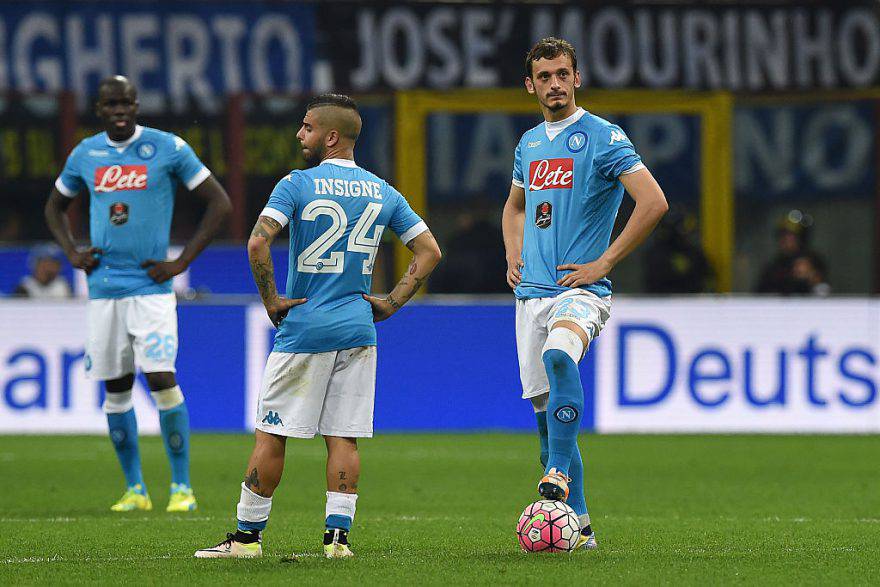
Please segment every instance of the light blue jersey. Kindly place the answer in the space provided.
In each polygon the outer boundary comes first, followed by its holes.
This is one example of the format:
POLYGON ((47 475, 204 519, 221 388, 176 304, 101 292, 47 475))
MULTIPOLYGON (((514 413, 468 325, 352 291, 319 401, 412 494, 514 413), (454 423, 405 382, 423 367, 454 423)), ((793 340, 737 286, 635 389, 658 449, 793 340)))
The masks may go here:
POLYGON ((375 175, 358 167, 352 160, 329 159, 308 170, 292 172, 276 185, 262 214, 285 225, 290 222, 289 267, 286 291, 287 298, 308 298, 307 303, 292 308, 275 334, 274 352, 317 353, 377 344, 371 306, 361 295, 370 293, 373 266, 384 229, 388 226, 406 244, 428 228, 399 192, 375 175))
MULTIPOLYGON (((613 226, 624 191, 619 176, 642 168, 641 160, 629 140, 620 128, 579 108, 575 114, 562 121, 541 124, 525 133, 516 147, 512 183, 525 189, 526 212, 522 257, 524 262, 521 282, 514 291, 518 299, 538 298, 555 296, 570 289, 557 285, 557 280, 571 271, 557 271, 556 266, 564 264, 583 264, 598 259, 608 247, 613 226)), ((580 287, 602 297, 611 295, 611 281, 604 277, 596 283, 580 287)))
POLYGON ((128 296, 167 293, 172 291, 171 280, 161 284, 154 282, 140 264, 149 259, 164 260, 167 254, 175 194, 178 182, 182 182, 191 191, 211 175, 187 143, 175 135, 147 127, 137 126, 132 137, 121 143, 110 140, 105 131, 84 139, 71 153, 54 187, 62 194, 73 199, 84 187, 90 192, 90 231, 91 245, 103 250, 98 267, 88 276, 89 298, 120 298, 128 296))

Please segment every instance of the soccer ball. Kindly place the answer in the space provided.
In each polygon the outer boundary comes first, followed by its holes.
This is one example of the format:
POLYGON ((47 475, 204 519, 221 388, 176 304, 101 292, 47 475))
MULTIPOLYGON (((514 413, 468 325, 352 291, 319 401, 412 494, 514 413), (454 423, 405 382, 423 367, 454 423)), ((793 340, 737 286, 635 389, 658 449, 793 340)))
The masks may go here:
POLYGON ((561 501, 541 500, 527 506, 520 517, 516 529, 518 540, 523 552, 564 552, 571 551, 577 543, 580 531, 578 516, 568 505, 561 501))

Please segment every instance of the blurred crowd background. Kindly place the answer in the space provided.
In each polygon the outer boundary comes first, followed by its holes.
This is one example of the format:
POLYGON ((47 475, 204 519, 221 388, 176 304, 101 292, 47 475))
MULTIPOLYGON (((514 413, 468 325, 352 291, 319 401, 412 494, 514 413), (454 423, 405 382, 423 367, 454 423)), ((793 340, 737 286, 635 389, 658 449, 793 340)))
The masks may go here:
MULTIPOLYGON (((591 91, 642 102, 625 112, 595 111, 622 125, 663 188, 672 207, 653 237, 611 274, 617 292, 626 294, 759 293, 796 295, 873 294, 880 288, 876 239, 880 230, 880 4, 832 2, 714 3, 700 2, 554 4, 522 3, 181 2, 52 2, 0 3, 0 292, 7 295, 66 296, 85 293, 82 283, 50 240, 41 210, 67 155, 80 139, 101 130, 91 108, 98 79, 116 73, 128 75, 140 90, 141 122, 184 137, 229 191, 235 206, 234 218, 183 285, 192 293, 253 293, 242 246, 273 185, 291 169, 305 165, 295 138, 308 96, 325 91, 350 93, 360 103, 365 126, 355 155, 359 164, 394 183, 405 170, 402 149, 425 151, 425 188, 416 201, 447 255, 428 285, 432 293, 507 293, 500 216, 509 189, 514 147, 523 131, 540 122, 540 113, 505 110, 504 89, 522 88, 524 55, 535 40, 551 34, 569 38, 578 50, 584 81, 577 103, 591 111, 591 91), (440 109, 425 114, 423 140, 402 145, 397 132, 411 114, 401 97, 417 92, 467 101, 466 90, 499 89, 499 108, 440 109), (684 104, 693 96, 727 96, 731 102, 729 139, 707 143, 706 117, 682 109, 656 110, 651 96, 675 94, 684 104), (726 221, 733 235, 727 251, 707 250, 707 206, 728 205, 705 190, 704 174, 721 174, 730 184, 732 206, 726 221)), ((203 210, 180 189, 171 237, 179 245, 191 236, 203 210)), ((376 272, 374 290, 387 291, 396 280, 393 235, 386 233, 376 272)), ((77 236, 87 242, 88 198, 81 195, 70 216, 77 236)), ((632 209, 626 199, 618 217, 618 231, 632 209)))

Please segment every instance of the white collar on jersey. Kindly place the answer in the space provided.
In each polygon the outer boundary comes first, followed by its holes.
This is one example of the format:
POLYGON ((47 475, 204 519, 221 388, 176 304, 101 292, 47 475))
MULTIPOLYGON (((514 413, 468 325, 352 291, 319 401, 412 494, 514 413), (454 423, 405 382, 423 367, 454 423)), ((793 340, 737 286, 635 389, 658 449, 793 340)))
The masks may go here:
POLYGON ((320 165, 329 164, 345 167, 354 168, 358 167, 354 160, 348 159, 334 158, 326 159, 321 162, 320 165))
POLYGON ((109 135, 105 138, 108 145, 117 149, 120 153, 126 149, 131 144, 139 139, 144 129, 141 125, 136 125, 134 132, 131 137, 123 141, 115 141, 109 138, 109 135))
POLYGON ((551 142, 566 128, 580 119, 586 112, 583 108, 578 107, 575 113, 564 119, 559 121, 545 122, 545 132, 551 142))

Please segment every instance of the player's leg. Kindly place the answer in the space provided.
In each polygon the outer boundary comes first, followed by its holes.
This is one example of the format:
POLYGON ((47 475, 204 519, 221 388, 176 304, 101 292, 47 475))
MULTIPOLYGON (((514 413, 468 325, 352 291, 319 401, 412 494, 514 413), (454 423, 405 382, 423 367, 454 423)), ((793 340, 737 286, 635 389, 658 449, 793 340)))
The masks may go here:
POLYGON ((213 547, 200 550, 195 553, 196 558, 236 558, 262 556, 261 538, 268 521, 273 496, 282 476, 287 437, 311 438, 315 435, 330 376, 332 372, 336 353, 302 354, 274 352, 269 355, 264 373, 257 410, 255 445, 248 463, 237 509, 237 527, 235 533, 228 533, 226 539, 213 547))
POLYGON ((360 471, 360 460, 357 445, 357 439, 331 436, 324 436, 328 451, 327 466, 327 499, 325 511, 325 528, 324 541, 325 555, 329 558, 345 558, 353 555, 348 545, 348 534, 351 529, 356 509, 357 494, 360 471))
POLYGON ((110 507, 112 511, 152 510, 152 506, 143 477, 139 449, 137 422, 132 400, 133 374, 128 374, 119 378, 105 381, 105 399, 102 407, 106 415, 111 439, 126 480, 126 490, 122 497, 110 507))
POLYGON ((171 482, 169 502, 166 510, 174 512, 194 511, 198 506, 191 486, 189 468, 189 416, 183 393, 176 380, 175 370, 178 342, 176 302, 174 294, 132 296, 126 317, 128 331, 134 340, 133 346, 136 362, 144 373, 159 413, 160 428, 171 469, 171 482))
POLYGON ((328 450, 327 473, 327 499, 325 517, 324 551, 327 558, 344 558, 353 556, 350 546, 349 535, 355 514, 360 470, 360 462, 356 438, 372 437, 376 368, 376 346, 367 346, 338 352, 319 421, 319 431, 325 438, 328 450))
POLYGON ((516 338, 520 377, 523 391, 522 397, 531 401, 535 415, 540 447, 539 459, 542 469, 546 466, 548 455, 547 422, 546 414, 548 397, 550 387, 541 359, 541 352, 547 337, 546 316, 542 324, 539 318, 542 314, 547 314, 553 303, 540 298, 530 300, 517 300, 516 305, 516 338))
POLYGON ((110 508, 114 511, 148 510, 152 507, 143 478, 139 451, 137 422, 132 401, 133 374, 135 366, 132 345, 124 321, 127 298, 117 299, 98 299, 90 300, 87 307, 88 334, 86 348, 85 366, 87 375, 90 379, 104 381, 105 393, 103 409, 107 418, 109 434, 126 480, 126 490, 122 498, 110 508))
POLYGON ((159 413, 160 428, 166 452, 171 468, 171 483, 169 503, 166 510, 170 512, 178 512, 193 511, 197 509, 197 504, 190 481, 190 434, 188 409, 182 391, 176 381, 175 372, 154 372, 145 374, 151 394, 159 413))
POLYGON ((578 546, 589 549, 597 547, 585 501, 583 463, 577 441, 583 407, 583 391, 577 365, 592 340, 602 328, 610 313, 610 300, 603 300, 589 294, 574 293, 561 298, 552 311, 549 323, 550 333, 544 347, 543 358, 551 388, 547 411, 552 415, 548 421, 549 457, 544 476, 538 490, 550 497, 565 490, 569 491, 567 502, 579 517, 582 533, 578 546))

